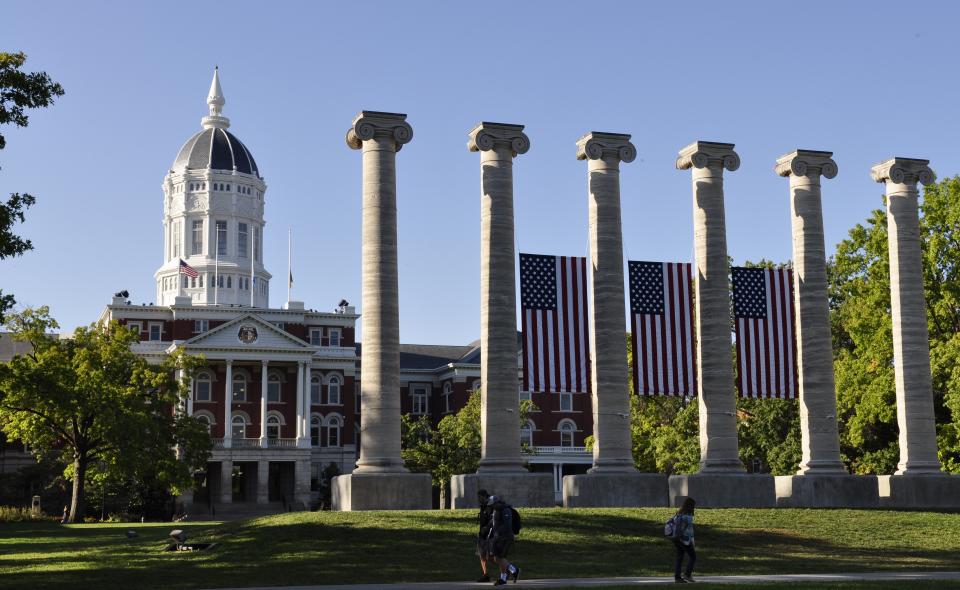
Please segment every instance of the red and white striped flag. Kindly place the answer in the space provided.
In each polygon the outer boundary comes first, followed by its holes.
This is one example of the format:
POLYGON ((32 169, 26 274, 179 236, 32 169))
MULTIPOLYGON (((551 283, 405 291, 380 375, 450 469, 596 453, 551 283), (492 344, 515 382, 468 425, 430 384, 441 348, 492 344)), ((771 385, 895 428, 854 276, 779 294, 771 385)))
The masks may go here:
POLYGON ((794 333, 795 317, 793 293, 792 269, 747 268, 735 267, 731 269, 732 275, 737 361, 737 386, 741 397, 796 399, 796 359, 794 333))
POLYGON ((520 253, 520 258, 523 353, 523 387, 526 392, 589 392, 591 388, 589 353, 589 337, 587 313, 587 274, 586 257, 547 256, 520 253))
POLYGON ((692 396, 697 394, 697 381, 694 346, 692 276, 691 263, 628 261, 629 273, 633 358, 633 374, 635 390, 638 394, 657 395, 692 396))
POLYGON ((199 273, 196 270, 180 258, 178 272, 193 278, 199 277, 199 273))

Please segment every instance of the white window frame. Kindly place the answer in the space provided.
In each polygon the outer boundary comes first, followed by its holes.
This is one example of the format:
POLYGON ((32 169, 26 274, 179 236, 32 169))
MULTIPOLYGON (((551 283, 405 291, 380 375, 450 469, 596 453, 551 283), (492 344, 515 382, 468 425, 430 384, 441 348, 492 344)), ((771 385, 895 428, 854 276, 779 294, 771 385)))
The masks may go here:
POLYGON ((217 256, 228 256, 228 222, 225 220, 216 220, 214 224, 216 251, 217 256))
POLYGON ((327 418, 326 428, 327 427, 326 447, 337 447, 342 446, 342 432, 343 420, 339 415, 334 415, 327 418), (336 441, 332 440, 336 437, 336 441))
POLYGON ((136 332, 138 337, 142 336, 143 330, 143 326, 142 322, 127 322, 126 327, 132 331, 135 326, 136 328, 136 332))
POLYGON ((560 422, 558 426, 558 430, 560 434, 560 446, 563 448, 570 448, 574 447, 575 435, 577 428, 576 424, 571 420, 567 419, 560 422), (569 437, 569 442, 567 441, 567 437, 569 437))
POLYGON ((231 400, 234 402, 243 402, 247 401, 248 383, 246 376, 239 374, 234 374, 232 378, 233 382, 230 384, 231 400), (237 396, 236 386, 238 383, 242 383, 242 391, 241 389, 242 396, 237 396))
POLYGON ((194 320, 194 324, 193 333, 198 334, 203 333, 209 330, 209 320, 203 319, 194 320))
POLYGON ((453 391, 453 387, 452 383, 448 381, 444 383, 443 389, 444 409, 444 413, 451 413, 451 399, 453 391))
POLYGON ((322 436, 323 418, 319 415, 312 415, 310 422, 310 438, 312 447, 321 447, 323 439, 322 436))
POLYGON ((315 374, 310 377, 310 401, 311 405, 322 405, 322 395, 323 391, 322 386, 322 376, 315 374))
POLYGON ((202 219, 198 220, 192 220, 191 227, 192 232, 191 234, 192 238, 191 243, 191 256, 196 255, 203 255, 203 241, 204 223, 202 219))
POLYGON ((180 258, 180 234, 181 220, 176 220, 172 222, 171 239, 171 259, 176 259, 180 258))
POLYGON ((245 418, 239 414, 235 414, 231 419, 231 432, 232 438, 246 438, 247 422, 245 418), (238 420, 241 427, 239 435, 237 434, 238 420))
POLYGON ((559 411, 564 412, 573 412, 573 394, 570 392, 559 392, 559 411))
POLYGON ((341 346, 341 330, 338 328, 330 328, 328 331, 328 338, 329 346, 334 346, 338 347, 341 346), (336 340, 336 343, 333 342, 336 340))
POLYGON ((416 415, 425 415, 429 414, 429 397, 430 389, 429 385, 423 384, 410 384, 411 393, 410 394, 412 399, 411 414, 416 415), (418 392, 422 389, 422 393, 418 392))
POLYGON ((342 385, 341 378, 337 375, 332 375, 328 378, 327 389, 327 401, 328 405, 342 405, 342 385))
POLYGON ((212 415, 209 412, 203 411, 194 414, 194 417, 205 424, 208 434, 212 434, 212 429, 215 421, 212 415))
POLYGON ((158 342, 163 340, 163 322, 148 322, 148 337, 149 341, 154 342, 158 342), (157 338, 154 338, 154 328, 158 329, 156 333, 157 338))
POLYGON ((267 438, 275 440, 281 438, 281 433, 282 421, 279 415, 273 414, 268 414, 266 428, 267 438))
POLYGON ((194 402, 208 402, 212 401, 212 387, 213 379, 209 373, 204 372, 197 376, 194 381, 194 402), (199 394, 201 384, 207 384, 206 398, 202 400, 199 394))
POLYGON ((280 378, 277 374, 273 373, 268 376, 267 387, 267 399, 268 403, 280 403, 282 400, 282 382, 280 378), (273 395, 274 391, 277 392, 275 396, 273 395))
POLYGON ((316 346, 320 346, 322 341, 322 328, 310 328, 309 333, 309 344, 316 346))
POLYGON ((530 447, 533 447, 533 434, 535 430, 535 425, 531 420, 527 420, 525 424, 521 426, 520 433, 520 441, 521 445, 526 444, 530 447))

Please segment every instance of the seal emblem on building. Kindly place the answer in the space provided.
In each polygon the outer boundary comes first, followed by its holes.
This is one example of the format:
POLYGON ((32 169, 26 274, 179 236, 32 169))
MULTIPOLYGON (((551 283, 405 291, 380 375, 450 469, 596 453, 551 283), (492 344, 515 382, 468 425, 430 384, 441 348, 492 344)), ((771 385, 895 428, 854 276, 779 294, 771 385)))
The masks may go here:
POLYGON ((238 339, 245 344, 253 344, 258 338, 258 332, 256 327, 251 325, 242 325, 238 332, 238 339))

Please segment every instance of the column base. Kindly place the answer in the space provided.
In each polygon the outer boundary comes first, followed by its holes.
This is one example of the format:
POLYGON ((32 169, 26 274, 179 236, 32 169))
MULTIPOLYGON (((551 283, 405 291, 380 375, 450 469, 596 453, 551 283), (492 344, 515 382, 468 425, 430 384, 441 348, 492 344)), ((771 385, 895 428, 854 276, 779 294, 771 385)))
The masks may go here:
POLYGON ((379 510, 427 510, 432 508, 432 494, 431 475, 424 473, 395 473, 371 473, 340 475, 332 479, 332 509, 340 511, 379 510))
POLYGON ((695 499, 697 507, 712 508, 771 508, 776 506, 776 492, 774 476, 766 474, 724 473, 698 473, 685 475, 673 475, 669 477, 669 501, 671 507, 679 507, 688 496, 695 499))
POLYGON ((803 508, 875 508, 879 506, 879 496, 877 476, 867 475, 831 474, 815 475, 805 474, 803 475, 776 476, 776 505, 780 508, 788 507, 803 508))
POLYGON ((478 508, 477 493, 478 489, 485 489, 492 495, 501 496, 508 503, 516 507, 554 507, 556 503, 552 473, 540 473, 523 472, 519 473, 480 473, 455 475, 451 479, 451 509, 478 508))
POLYGON ((668 477, 663 474, 633 472, 635 473, 592 473, 564 476, 563 481, 563 506, 567 508, 590 507, 668 507, 668 477))
POLYGON ((944 473, 925 475, 884 475, 878 476, 880 506, 884 508, 934 508, 953 509, 960 508, 960 476, 951 475, 944 473))

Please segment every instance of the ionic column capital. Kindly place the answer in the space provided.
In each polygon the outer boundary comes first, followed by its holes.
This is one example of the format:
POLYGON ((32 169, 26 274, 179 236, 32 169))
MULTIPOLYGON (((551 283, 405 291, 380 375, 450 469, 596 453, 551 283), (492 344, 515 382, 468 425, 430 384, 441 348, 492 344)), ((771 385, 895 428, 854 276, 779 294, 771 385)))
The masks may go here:
POLYGON ((577 160, 594 160, 614 158, 626 163, 630 163, 636 158, 637 152, 635 147, 630 141, 632 135, 593 131, 585 134, 577 140, 577 160))
POLYGON ((497 148, 509 148, 513 157, 527 152, 530 147, 530 141, 527 135, 523 132, 524 126, 522 125, 487 122, 479 122, 469 133, 470 138, 467 143, 469 151, 476 152, 493 150, 497 148))
POLYGON ((351 126, 346 135, 346 143, 352 149, 361 149, 363 141, 389 138, 395 142, 396 151, 400 151, 402 145, 412 140, 413 134, 412 127, 406 121, 406 114, 371 111, 361 111, 354 119, 351 126))
POLYGON ((877 182, 885 182, 897 184, 916 185, 918 182, 925 185, 931 184, 934 180, 934 174, 928 165, 930 160, 893 157, 872 167, 871 172, 872 178, 877 182))
POLYGON ((682 170, 693 168, 722 167, 732 172, 737 170, 740 165, 740 157, 734 150, 735 144, 700 141, 696 141, 681 149, 676 162, 676 168, 682 170))
POLYGON ((780 177, 797 176, 817 176, 821 175, 829 179, 834 178, 838 172, 837 164, 832 158, 832 152, 807 150, 798 149, 782 156, 777 160, 774 170, 780 177))

